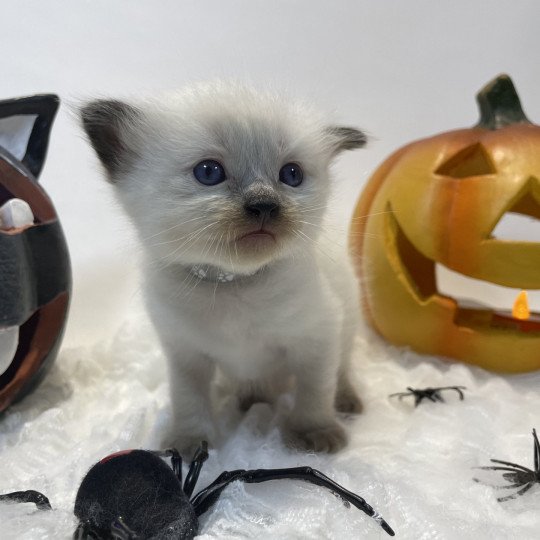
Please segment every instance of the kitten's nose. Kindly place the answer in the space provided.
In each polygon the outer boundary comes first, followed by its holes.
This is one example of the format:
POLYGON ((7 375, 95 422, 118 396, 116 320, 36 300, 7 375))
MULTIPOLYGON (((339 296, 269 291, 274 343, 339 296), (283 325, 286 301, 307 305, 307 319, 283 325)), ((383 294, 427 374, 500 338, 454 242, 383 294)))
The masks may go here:
POLYGON ((247 203, 243 206, 247 214, 253 217, 261 218, 265 219, 277 217, 280 208, 278 204, 272 201, 260 201, 262 202, 251 203, 247 203))

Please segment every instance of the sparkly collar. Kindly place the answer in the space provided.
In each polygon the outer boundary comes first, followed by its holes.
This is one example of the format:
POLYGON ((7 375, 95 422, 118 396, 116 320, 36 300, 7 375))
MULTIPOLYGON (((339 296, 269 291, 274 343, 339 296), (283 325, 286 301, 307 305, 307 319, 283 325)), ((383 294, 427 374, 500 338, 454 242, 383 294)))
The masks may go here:
POLYGON ((251 274, 236 274, 222 269, 216 266, 204 264, 195 264, 189 268, 190 273, 202 281, 206 281, 216 283, 226 283, 252 276, 258 273, 260 270, 255 271, 251 274))

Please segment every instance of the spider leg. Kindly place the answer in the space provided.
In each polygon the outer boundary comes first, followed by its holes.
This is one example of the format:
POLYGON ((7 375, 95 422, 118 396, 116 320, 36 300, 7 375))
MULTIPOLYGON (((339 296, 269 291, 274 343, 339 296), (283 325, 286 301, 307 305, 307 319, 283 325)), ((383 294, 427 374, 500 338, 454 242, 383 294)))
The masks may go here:
POLYGON ((163 458, 166 457, 171 457, 171 465, 174 473, 181 484, 182 482, 182 459, 177 449, 175 448, 171 448, 161 451, 150 451, 150 453, 163 458))
MULTIPOLYGON (((503 485, 503 486, 487 482, 478 478, 473 478, 473 481, 495 488, 499 489, 515 487, 518 487, 524 484, 524 482, 515 480, 514 475, 523 475, 523 473, 527 473, 529 475, 534 475, 533 471, 525 471, 520 468, 516 468, 512 466, 486 466, 476 467, 474 468, 480 470, 501 471, 505 471, 502 476, 504 480, 512 483, 509 485, 503 485)), ((508 462, 502 462, 506 464, 508 462)))
POLYGON ((511 489, 523 486, 525 484, 521 483, 515 483, 507 485, 501 485, 489 483, 483 481, 477 478, 473 478, 472 480, 477 483, 496 489, 511 489))
POLYGON ((514 472, 512 473, 525 472, 520 469, 517 469, 508 467, 488 466, 484 466, 480 467, 475 467, 476 469, 485 470, 505 471, 514 472))
POLYGON ((34 503, 39 510, 52 510, 49 500, 46 496, 39 492, 32 490, 28 490, 26 491, 19 491, 6 494, 0 495, 0 502, 7 501, 15 502, 20 503, 34 503))
POLYGON ((141 537, 128 527, 121 516, 119 516, 110 524, 110 528, 99 527, 89 521, 84 521, 79 523, 72 537, 73 540, 141 540, 141 537))
POLYGON ((408 392, 401 392, 390 394, 389 397, 397 397, 400 401, 405 397, 411 396, 415 396, 417 392, 416 390, 410 387, 407 387, 408 392))
POLYGON ((200 446, 196 451, 190 466, 183 486, 183 490, 187 497, 191 497, 200 474, 203 464, 208 458, 208 445, 206 441, 202 441, 200 446))
POLYGON ((528 473, 524 473, 520 471, 516 471, 512 472, 506 472, 501 475, 506 481, 511 482, 517 482, 522 484, 526 483, 530 481, 534 481, 534 476, 528 473))
POLYGON ((407 387, 405 388, 409 391, 409 395, 413 395, 415 398, 415 407, 421 402, 424 397, 426 397, 425 392, 425 390, 416 389, 412 387, 407 387))
POLYGON ((120 515, 116 520, 111 523, 111 528, 110 532, 112 540, 136 540, 140 538, 135 532, 128 527, 120 515))
POLYGON ((530 489, 531 489, 534 484, 534 482, 530 482, 521 489, 515 493, 511 495, 504 497, 503 497, 496 499, 500 502, 503 502, 512 499, 516 498, 516 497, 521 495, 530 489))
POLYGON ((448 387, 442 387, 437 389, 440 390, 454 390, 459 394, 460 400, 463 400, 464 398, 464 393, 461 391, 466 389, 466 387, 462 386, 452 386, 448 387))
POLYGON ((437 389, 428 387, 428 388, 414 390, 415 395, 419 398, 417 403, 420 403, 424 399, 428 399, 433 402, 440 401, 443 399, 438 395, 437 389))
POLYGON ((538 475, 540 472, 540 444, 535 429, 533 429, 532 434, 533 432, 534 444, 534 463, 535 471, 538 475))
POLYGON ((104 534, 102 530, 98 529, 88 522, 80 522, 74 532, 73 536, 73 540, 99 540, 104 534))
POLYGON ((227 471, 221 474, 214 482, 194 496, 191 501, 197 516, 199 516, 209 509, 217 500, 224 489, 231 483, 238 480, 247 483, 257 483, 282 479, 294 479, 306 481, 328 489, 347 503, 351 504, 373 518, 390 536, 395 536, 394 532, 384 519, 361 497, 347 490, 319 471, 308 467, 295 467, 297 468, 243 470, 227 471))
POLYGON ((494 459, 490 459, 491 462, 500 464, 505 465, 516 468, 528 473, 534 473, 535 472, 525 467, 518 464, 513 463, 505 461, 494 459))
MULTIPOLYGON (((521 487, 525 485, 523 482, 517 482, 514 484, 509 484, 506 486, 502 486, 498 484, 488 484, 487 482, 483 482, 477 478, 473 478, 473 481, 478 483, 479 484, 490 487, 494 489, 513 489, 521 487)), ((531 482, 525 482, 528 484, 531 482)))
POLYGON ((501 486, 492 486, 495 487, 498 489, 506 489, 519 488, 525 485, 524 484, 523 482, 517 482, 512 484, 501 486))
POLYGON ((401 392, 399 393, 394 393, 389 395, 389 397, 398 397, 400 401, 401 401, 403 397, 409 396, 412 395, 410 392, 401 392))
POLYGON ((433 402, 441 401, 445 401, 440 396, 436 395, 436 393, 430 391, 433 389, 426 389, 424 390, 417 390, 415 394, 415 407, 419 405, 423 399, 428 399, 433 402))
POLYGON ((71 539, 76 540, 132 540, 138 537, 121 536, 117 534, 118 529, 113 528, 115 524, 111 524, 111 528, 110 530, 96 526, 89 521, 79 522, 79 523, 71 539))
POLYGON ((437 389, 432 393, 432 397, 433 397, 432 401, 436 401, 445 402, 440 392, 441 388, 437 389))
POLYGON ((473 482, 476 482, 477 484, 481 484, 484 486, 492 487, 494 489, 509 489, 522 486, 524 484, 512 484, 508 486, 502 486, 498 484, 490 484, 489 482, 485 482, 479 478, 473 478, 473 482))

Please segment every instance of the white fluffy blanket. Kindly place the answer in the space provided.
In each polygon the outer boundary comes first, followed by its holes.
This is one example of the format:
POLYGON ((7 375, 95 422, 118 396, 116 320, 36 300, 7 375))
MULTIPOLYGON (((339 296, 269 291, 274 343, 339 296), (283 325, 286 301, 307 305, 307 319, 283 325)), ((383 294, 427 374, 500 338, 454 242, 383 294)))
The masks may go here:
MULTIPOLYGON (((412 139, 475 123, 474 93, 503 69, 513 76, 530 119, 539 121, 538 19, 539 1, 465 0, 444 3, 421 0, 381 2, 298 0, 291 2, 201 0, 196 2, 138 0, 59 2, 30 1, 2 2, 2 59, 1 98, 48 91, 59 92, 64 103, 95 97, 137 96, 177 88, 192 80, 219 76, 248 78, 264 85, 268 80, 336 110, 345 125, 358 125, 374 135, 368 151, 340 158, 341 215, 348 215, 364 181, 389 153, 412 139)), ((535 488, 513 501, 497 503, 501 491, 472 482, 477 468, 495 457, 533 467, 532 427, 540 428, 540 373, 509 378, 391 348, 372 337, 359 337, 356 353, 357 383, 364 399, 365 413, 347 423, 351 441, 347 449, 334 456, 297 454, 281 444, 275 413, 266 406, 258 405, 237 422, 230 421, 229 440, 209 457, 198 484, 203 488, 225 469, 311 465, 361 495, 388 520, 400 540, 540 539, 540 489, 535 488), (449 392, 446 404, 425 402, 415 409, 411 401, 390 400, 387 395, 407 387, 446 386, 454 383, 468 388, 463 403, 449 392)), ((0 540, 66 540, 76 527, 72 509, 78 485, 91 464, 115 450, 134 447, 155 448, 168 422, 166 377, 163 359, 141 307, 128 310, 115 296, 124 283, 125 255, 121 266, 103 264, 110 280, 105 288, 95 284, 99 278, 84 268, 116 251, 114 212, 104 194, 97 164, 77 125, 63 106, 54 127, 48 160, 41 181, 59 210, 73 258, 76 290, 70 318, 70 337, 42 386, 0 418, 0 492, 32 488, 46 493, 55 510, 40 513, 28 505, 0 505, 0 540), (115 338, 90 345, 106 327, 125 321, 115 338)), ((200 538, 277 540, 389 538, 372 520, 321 489, 308 484, 284 481, 255 485, 232 485, 201 521, 200 538)))
MULTIPOLYGON (((391 348, 373 336, 359 337, 356 353, 357 385, 364 399, 365 413, 347 421, 351 444, 338 455, 312 455, 288 450, 281 442, 276 419, 290 404, 286 395, 275 413, 266 405, 256 405, 243 417, 236 418, 229 407, 222 411, 230 437, 218 450, 212 450, 197 487, 207 486, 222 470, 311 465, 362 496, 386 518, 401 539, 429 539, 538 538, 540 489, 534 488, 518 499, 500 504, 495 498, 503 493, 472 481, 477 466, 488 464, 491 457, 533 466, 532 428, 538 424, 540 374, 515 377, 504 377, 391 348), (446 404, 425 402, 415 409, 411 400, 389 400, 388 394, 408 387, 463 385, 467 387, 465 401, 459 401, 454 393, 445 394, 446 404)), ((74 529, 73 504, 77 488, 87 469, 96 461, 116 450, 135 447, 156 448, 168 422, 166 377, 162 355, 142 308, 137 308, 111 342, 78 349, 64 349, 46 380, 35 392, 5 414, 0 423, 0 492, 32 488, 47 494, 55 510, 41 513, 28 504, 0 504, 1 539, 69 539, 74 529)), ((232 484, 201 521, 200 539, 322 539, 385 538, 386 534, 370 519, 354 508, 347 509, 337 498, 313 485, 288 480, 257 485, 232 484)), ((504 483, 500 475, 489 473, 495 482, 504 483)))

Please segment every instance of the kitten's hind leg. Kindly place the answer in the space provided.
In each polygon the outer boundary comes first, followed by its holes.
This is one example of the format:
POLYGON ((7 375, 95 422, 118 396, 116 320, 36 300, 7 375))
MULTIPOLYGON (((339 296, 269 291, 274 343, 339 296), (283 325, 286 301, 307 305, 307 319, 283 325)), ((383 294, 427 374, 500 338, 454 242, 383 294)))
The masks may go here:
POLYGON ((363 408, 362 400, 360 398, 351 381, 353 380, 352 373, 352 355, 356 330, 356 326, 351 324, 346 321, 342 333, 342 339, 341 362, 338 374, 338 380, 335 401, 335 407, 338 412, 352 414, 358 414, 362 412, 363 408))
POLYGON ((343 426, 336 418, 334 404, 338 375, 338 366, 336 360, 339 351, 332 339, 325 336, 326 340, 313 338, 299 342, 297 348, 290 350, 291 369, 296 376, 296 397, 293 409, 285 420, 284 431, 284 439, 290 446, 318 452, 337 452, 347 444, 347 434, 343 426))
POLYGON ((338 412, 352 414, 358 414, 362 412, 363 408, 362 400, 359 397, 356 391, 353 387, 348 378, 348 374, 340 375, 336 394, 335 407, 338 412))

